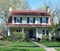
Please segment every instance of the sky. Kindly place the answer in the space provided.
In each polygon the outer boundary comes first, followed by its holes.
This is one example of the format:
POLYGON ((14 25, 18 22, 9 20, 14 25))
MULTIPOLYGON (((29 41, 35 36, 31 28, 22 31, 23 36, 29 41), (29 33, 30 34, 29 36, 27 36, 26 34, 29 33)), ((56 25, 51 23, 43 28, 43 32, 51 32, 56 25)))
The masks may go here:
POLYGON ((50 3, 54 8, 54 4, 57 3, 59 4, 60 2, 60 0, 27 0, 29 5, 32 10, 35 10, 44 5, 44 3, 47 3, 47 5, 50 1, 50 3))
MULTIPOLYGON (((60 0, 25 0, 27 1, 29 6, 30 6, 31 10, 35 10, 43 6, 45 2, 46 3, 49 4, 49 1, 52 7, 53 5, 53 8, 56 3, 60 4, 60 0)), ((0 18, 0 22, 3 22, 1 20, 0 18)))
MULTIPOLYGON (((60 0, 27 0, 28 3, 31 9, 31 10, 35 10, 43 6, 44 6, 45 2, 46 4, 50 4, 50 8, 51 6, 54 10, 54 5, 55 7, 57 3, 58 4, 57 7, 60 3, 60 0)), ((54 21, 55 24, 58 23, 58 18, 56 17, 55 16, 54 21)))

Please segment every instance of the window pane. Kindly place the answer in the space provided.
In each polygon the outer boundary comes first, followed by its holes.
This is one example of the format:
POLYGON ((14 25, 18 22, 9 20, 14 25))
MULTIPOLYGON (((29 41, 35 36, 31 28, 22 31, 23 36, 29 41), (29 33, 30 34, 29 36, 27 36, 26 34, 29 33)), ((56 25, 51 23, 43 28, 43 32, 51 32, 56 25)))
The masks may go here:
POLYGON ((17 17, 16 21, 18 22, 16 23, 20 23, 20 17, 17 17))
POLYGON ((32 23, 33 23, 33 18, 29 18, 29 22, 32 23))
POLYGON ((42 18, 42 23, 46 23, 46 18, 42 18))

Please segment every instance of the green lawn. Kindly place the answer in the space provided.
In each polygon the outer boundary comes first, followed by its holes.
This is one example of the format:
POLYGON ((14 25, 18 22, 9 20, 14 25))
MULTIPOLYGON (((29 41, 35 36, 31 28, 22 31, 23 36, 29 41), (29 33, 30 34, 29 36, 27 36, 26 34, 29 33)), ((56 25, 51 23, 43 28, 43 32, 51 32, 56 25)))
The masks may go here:
POLYGON ((2 48, 1 46, 0 51, 45 51, 45 49, 41 48, 22 48, 10 47, 4 47, 2 48))
POLYGON ((0 41, 0 46, 7 46, 18 47, 29 47, 27 46, 32 47, 37 47, 37 45, 30 41, 29 42, 25 41, 21 42, 17 41, 0 41))
POLYGON ((24 46, 25 47, 37 47, 37 45, 31 42, 27 42, 26 41, 22 42, 11 42, 9 46, 18 47, 24 46))
POLYGON ((47 42, 40 42, 40 43, 49 47, 60 47, 60 42, 51 42, 45 41, 47 42))
POLYGON ((57 48, 57 51, 60 51, 60 48, 57 48))
POLYGON ((37 45, 31 42, 29 42, 23 41, 25 42, 13 41, 15 42, 11 41, 10 42, 8 41, 0 41, 0 46, 1 44, 0 49, 0 51, 45 51, 45 49, 37 47, 36 48, 37 45), (3 46, 3 44, 4 44, 4 45, 3 46), (4 47, 1 47, 2 46, 4 47))

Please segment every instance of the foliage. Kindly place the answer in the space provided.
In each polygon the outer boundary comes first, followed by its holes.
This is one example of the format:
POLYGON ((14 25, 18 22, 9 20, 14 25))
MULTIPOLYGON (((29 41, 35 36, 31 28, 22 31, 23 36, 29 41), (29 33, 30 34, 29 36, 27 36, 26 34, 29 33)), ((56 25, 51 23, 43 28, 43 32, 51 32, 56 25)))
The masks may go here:
POLYGON ((17 10, 28 10, 29 9, 28 2, 24 0, 0 0, 0 17, 5 23, 7 28, 6 29, 8 32, 8 24, 7 26, 9 15, 9 8, 12 7, 13 9, 14 11, 14 9, 17 10))
POLYGON ((23 41, 25 38, 25 34, 22 32, 13 32, 13 34, 16 40, 23 41))
POLYGON ((60 51, 60 48, 56 48, 57 51, 60 51))
POLYGON ((8 36, 3 39, 3 40, 12 41, 12 37, 10 36, 8 36))
POLYGON ((8 46, 10 43, 8 41, 4 41, 0 40, 0 46, 8 46))
POLYGON ((43 41, 48 41, 49 39, 49 35, 45 34, 45 36, 43 33, 42 38, 43 41))

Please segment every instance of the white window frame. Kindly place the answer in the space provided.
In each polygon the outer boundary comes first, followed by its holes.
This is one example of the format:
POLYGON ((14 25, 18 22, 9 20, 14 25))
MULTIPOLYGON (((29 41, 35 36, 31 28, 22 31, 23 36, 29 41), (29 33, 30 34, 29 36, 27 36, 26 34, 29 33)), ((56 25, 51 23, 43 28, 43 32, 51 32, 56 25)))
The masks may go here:
MULTIPOLYGON (((16 23, 13 24, 23 24, 19 22, 17 22, 17 18, 21 19, 19 18, 21 17, 16 17, 16 23)), ((14 19, 13 17, 13 21, 14 23, 14 19)), ((19 21, 20 21, 20 20, 19 19, 19 21)))

